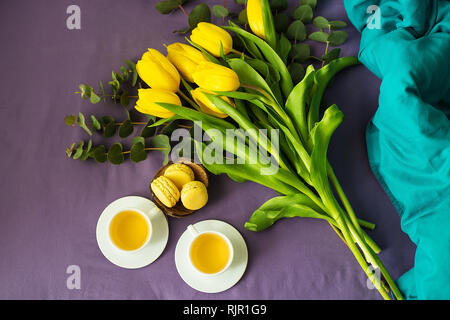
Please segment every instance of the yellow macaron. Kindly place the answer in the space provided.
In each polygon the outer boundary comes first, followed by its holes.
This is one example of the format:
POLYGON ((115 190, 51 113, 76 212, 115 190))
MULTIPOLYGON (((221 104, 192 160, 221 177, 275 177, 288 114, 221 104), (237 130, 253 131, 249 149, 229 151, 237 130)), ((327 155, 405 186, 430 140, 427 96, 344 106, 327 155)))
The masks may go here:
POLYGON ((184 164, 178 163, 177 164, 173 164, 166 168, 164 172, 164 176, 170 179, 176 186, 179 190, 181 190, 184 184, 185 184, 194 180, 194 173, 190 167, 184 164))
POLYGON ((152 181, 151 185, 151 189, 156 197, 167 207, 171 208, 177 203, 180 198, 180 192, 176 186, 171 180, 164 176, 161 176, 152 181))
POLYGON ((192 181, 185 184, 184 185, 181 191, 181 200, 184 207, 190 210, 197 210, 205 206, 208 200, 208 195, 206 187, 202 182, 198 181, 192 181))

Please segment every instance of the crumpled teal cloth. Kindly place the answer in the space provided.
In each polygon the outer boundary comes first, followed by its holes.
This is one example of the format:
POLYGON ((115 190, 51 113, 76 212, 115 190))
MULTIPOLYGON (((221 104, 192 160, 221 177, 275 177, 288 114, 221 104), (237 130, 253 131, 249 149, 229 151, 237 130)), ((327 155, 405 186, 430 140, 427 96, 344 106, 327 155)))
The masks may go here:
POLYGON ((372 169, 400 214, 402 229, 417 246, 414 267, 397 280, 400 289, 407 299, 450 299, 450 91, 450 2, 446 0, 343 0, 350 20, 362 34, 359 58, 363 64, 382 80, 378 110, 368 126, 366 134, 369 160, 372 169), (378 7, 379 12, 373 12, 378 7))

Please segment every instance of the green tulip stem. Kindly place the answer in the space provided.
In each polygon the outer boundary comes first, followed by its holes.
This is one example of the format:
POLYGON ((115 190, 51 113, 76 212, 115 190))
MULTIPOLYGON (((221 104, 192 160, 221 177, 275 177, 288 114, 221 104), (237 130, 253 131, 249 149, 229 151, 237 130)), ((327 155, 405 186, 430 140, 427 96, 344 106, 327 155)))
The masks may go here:
POLYGON ((198 105, 191 99, 185 94, 180 90, 178 90, 178 94, 186 101, 195 109, 198 111, 200 111, 200 109, 198 105))

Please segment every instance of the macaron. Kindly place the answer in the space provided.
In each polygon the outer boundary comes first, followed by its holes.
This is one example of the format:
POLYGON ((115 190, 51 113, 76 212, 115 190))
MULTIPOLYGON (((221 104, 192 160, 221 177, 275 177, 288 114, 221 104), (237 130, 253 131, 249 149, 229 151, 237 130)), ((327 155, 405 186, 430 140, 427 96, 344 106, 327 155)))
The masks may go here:
POLYGON ((177 164, 173 164, 166 168, 164 172, 164 176, 170 179, 176 186, 179 190, 181 190, 183 186, 183 185, 194 180, 194 173, 190 167, 184 164, 178 163, 177 164))
POLYGON ((171 180, 164 176, 161 176, 152 181, 151 185, 151 189, 156 197, 167 207, 171 208, 177 203, 180 198, 180 192, 176 186, 171 180))
POLYGON ((198 181, 192 181, 185 184, 184 185, 181 191, 181 200, 184 207, 190 210, 197 210, 205 206, 208 200, 208 195, 206 187, 202 182, 198 181))

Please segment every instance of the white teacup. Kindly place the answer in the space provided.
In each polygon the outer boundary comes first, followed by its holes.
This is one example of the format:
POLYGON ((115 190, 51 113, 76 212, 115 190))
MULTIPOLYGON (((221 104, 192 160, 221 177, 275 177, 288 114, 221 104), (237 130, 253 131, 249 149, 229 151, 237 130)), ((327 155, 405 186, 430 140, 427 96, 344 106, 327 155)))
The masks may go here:
POLYGON ((206 276, 213 276, 218 275, 226 271, 230 266, 233 260, 234 254, 234 249, 232 244, 228 237, 221 233, 216 231, 204 231, 200 232, 192 225, 188 225, 187 230, 191 233, 192 237, 188 247, 188 254, 190 265, 199 273, 206 276), (226 259, 226 252, 228 252, 228 259, 226 259))
POLYGON ((111 244, 114 247, 118 250, 124 253, 131 253, 138 252, 148 244, 152 235, 152 224, 150 219, 147 214, 136 208, 125 208, 116 212, 110 219, 108 223, 108 237, 111 244), (146 236, 144 237, 144 232, 146 229, 146 236))

